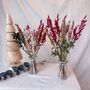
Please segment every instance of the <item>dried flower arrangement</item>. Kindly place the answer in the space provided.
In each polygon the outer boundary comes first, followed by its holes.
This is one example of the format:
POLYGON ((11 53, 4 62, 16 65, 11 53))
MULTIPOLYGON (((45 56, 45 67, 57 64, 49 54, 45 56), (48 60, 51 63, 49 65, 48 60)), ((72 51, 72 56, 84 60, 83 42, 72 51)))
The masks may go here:
MULTIPOLYGON (((20 25, 15 24, 17 28, 18 32, 13 33, 13 36, 17 43, 18 43, 19 47, 21 47, 29 56, 31 60, 32 58, 33 62, 33 63, 32 67, 33 65, 36 69, 36 62, 35 64, 36 60, 37 54, 41 46, 45 43, 46 39, 46 37, 45 28, 43 23, 41 19, 39 27, 38 26, 37 30, 35 30, 31 31, 29 26, 28 24, 24 30, 23 30, 18 26, 20 25)), ((36 73, 34 69, 34 72, 31 73, 36 73)))
POLYGON ((70 26, 70 20, 67 24, 66 21, 66 17, 67 17, 66 15, 62 21, 61 26, 59 24, 59 16, 58 14, 56 19, 55 20, 54 25, 53 27, 52 21, 48 15, 47 21, 47 25, 48 33, 47 34, 50 40, 52 45, 53 45, 52 50, 52 55, 57 56, 59 56, 59 60, 64 61, 62 60, 66 60, 66 57, 72 47, 74 47, 75 41, 78 40, 81 35, 82 30, 83 30, 86 25, 86 20, 87 22, 86 17, 86 16, 82 19, 80 25, 76 25, 75 27, 74 22, 74 20, 70 26))
POLYGON ((40 48, 40 46, 42 46, 46 40, 46 33, 44 32, 45 28, 44 30, 44 23, 43 25, 42 21, 41 19, 40 24, 37 30, 35 30, 31 31, 29 26, 28 24, 24 30, 23 30, 18 26, 20 25, 15 24, 17 28, 18 32, 13 33, 14 40, 15 38, 16 40, 16 41, 21 48, 31 57, 29 58, 33 58, 33 54, 34 56, 38 51, 40 48))
MULTIPOLYGON (((43 24, 41 19, 40 24, 37 30, 35 30, 31 31, 29 26, 28 24, 24 30, 21 30, 20 26, 16 24, 18 32, 13 33, 14 40, 15 38, 16 40, 16 41, 21 48, 28 54, 31 59, 35 59, 37 55, 37 53, 40 48, 40 46, 42 46, 46 40, 46 34, 50 40, 50 41, 52 45, 52 55, 54 56, 58 56, 59 58, 60 63, 59 76, 61 71, 62 73, 62 79, 65 79, 66 78, 65 67, 66 63, 67 65, 68 59, 67 61, 67 56, 69 53, 71 48, 74 47, 75 43, 79 38, 81 35, 81 33, 86 25, 87 20, 86 19, 87 16, 84 17, 81 21, 79 25, 75 25, 74 21, 70 22, 71 21, 66 22, 66 19, 67 15, 64 17, 60 25, 59 20, 59 15, 57 15, 57 17, 54 22, 54 25, 50 17, 49 15, 47 19, 47 23, 44 27, 44 22, 43 24)), ((34 64, 34 68, 35 66, 35 62, 33 62, 34 64)))
POLYGON ((68 62, 67 57, 68 53, 69 53, 71 48, 75 46, 74 45, 76 41, 77 40, 78 40, 81 35, 81 33, 86 25, 87 20, 86 19, 87 16, 84 17, 81 21, 80 25, 75 25, 73 20, 72 24, 70 21, 66 22, 66 19, 67 15, 64 17, 60 25, 59 22, 59 15, 57 15, 57 17, 54 22, 54 26, 50 17, 51 16, 48 16, 47 21, 47 27, 46 25, 47 29, 47 35, 51 42, 52 46, 52 54, 53 56, 57 56, 59 57, 60 65, 61 63, 60 68, 59 75, 60 73, 60 71, 65 75, 61 77, 64 78, 62 79, 66 78, 64 67, 64 65, 68 62))

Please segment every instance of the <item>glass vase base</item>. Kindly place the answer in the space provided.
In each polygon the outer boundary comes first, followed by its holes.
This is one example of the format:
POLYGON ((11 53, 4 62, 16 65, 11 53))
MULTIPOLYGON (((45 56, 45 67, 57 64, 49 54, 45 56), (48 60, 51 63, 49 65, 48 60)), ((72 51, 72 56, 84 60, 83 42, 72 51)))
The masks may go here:
POLYGON ((65 80, 68 78, 68 72, 67 61, 60 61, 60 63, 58 67, 58 78, 62 78, 60 79, 65 80))
POLYGON ((30 73, 33 74, 37 74, 38 70, 37 69, 37 64, 35 60, 34 60, 32 61, 31 62, 30 73))

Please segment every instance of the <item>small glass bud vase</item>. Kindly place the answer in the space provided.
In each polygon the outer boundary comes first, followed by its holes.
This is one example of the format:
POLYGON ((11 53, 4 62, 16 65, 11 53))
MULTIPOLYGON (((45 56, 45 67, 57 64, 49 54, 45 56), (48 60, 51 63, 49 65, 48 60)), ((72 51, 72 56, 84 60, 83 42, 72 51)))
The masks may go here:
POLYGON ((37 68, 36 57, 37 59, 37 54, 35 52, 35 55, 34 53, 30 59, 31 59, 31 67, 30 68, 31 74, 36 74, 38 72, 37 68))
POLYGON ((63 80, 67 79, 67 68, 68 70, 67 63, 69 61, 64 60, 66 61, 59 61, 60 63, 58 67, 58 78, 61 78, 63 80))
POLYGON ((32 59, 31 62, 31 74, 36 74, 37 72, 37 64, 35 59, 32 59))

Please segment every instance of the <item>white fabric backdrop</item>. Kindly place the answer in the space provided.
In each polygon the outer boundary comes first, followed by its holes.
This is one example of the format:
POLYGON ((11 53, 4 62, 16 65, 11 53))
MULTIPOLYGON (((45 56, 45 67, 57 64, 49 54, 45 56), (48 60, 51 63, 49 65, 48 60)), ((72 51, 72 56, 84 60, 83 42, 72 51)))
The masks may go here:
MULTIPOLYGON (((68 16, 68 20, 75 20, 76 24, 79 24, 80 21, 84 16, 86 13, 88 17, 87 16, 88 21, 84 31, 83 30, 82 35, 78 41, 77 41, 75 46, 73 50, 71 50, 71 52, 68 58, 69 58, 69 62, 71 65, 79 81, 82 88, 82 90, 90 90, 90 77, 89 79, 90 73, 89 71, 90 67, 90 63, 89 59, 90 51, 90 29, 89 25, 90 23, 90 0, 54 0, 56 1, 52 0, 0 0, 0 68, 4 67, 6 66, 5 59, 5 50, 6 52, 5 45, 5 36, 6 26, 5 21, 7 12, 8 13, 10 13, 14 22, 15 23, 19 24, 22 28, 26 25, 29 24, 33 30, 39 23, 40 19, 44 19, 42 20, 45 21, 48 14, 51 15, 52 19, 54 19, 59 12, 61 20, 65 14, 69 15, 68 16)), ((56 59, 52 57, 50 55, 50 45, 48 40, 44 47, 43 46, 39 53, 39 57, 38 60, 44 60, 42 59, 51 60, 49 61, 54 60, 56 59)), ((25 54, 24 58, 28 57, 25 54)))

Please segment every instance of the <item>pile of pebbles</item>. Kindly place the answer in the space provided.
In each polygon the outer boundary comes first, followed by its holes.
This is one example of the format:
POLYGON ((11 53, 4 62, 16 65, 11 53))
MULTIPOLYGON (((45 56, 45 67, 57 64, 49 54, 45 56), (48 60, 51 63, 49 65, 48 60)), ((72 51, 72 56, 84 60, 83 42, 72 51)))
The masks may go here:
POLYGON ((29 70, 30 68, 30 63, 26 62, 24 62, 24 63, 18 66, 13 66, 11 70, 6 70, 8 71, 2 72, 0 74, 0 81, 3 80, 7 80, 5 79, 10 78, 20 74, 21 72, 25 72, 29 70))

